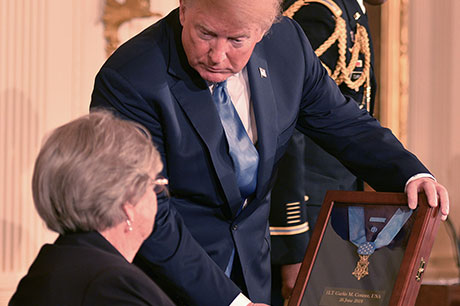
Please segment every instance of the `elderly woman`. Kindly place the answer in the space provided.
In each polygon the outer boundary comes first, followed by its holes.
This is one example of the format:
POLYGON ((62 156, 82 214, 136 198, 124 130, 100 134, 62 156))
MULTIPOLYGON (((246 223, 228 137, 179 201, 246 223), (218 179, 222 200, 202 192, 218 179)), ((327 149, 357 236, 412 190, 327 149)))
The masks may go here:
POLYGON ((105 111, 84 116, 55 130, 45 142, 36 161, 32 182, 34 203, 39 214, 48 228, 61 234, 54 243, 43 246, 28 273, 20 282, 9 305, 174 305, 157 285, 131 262, 142 243, 152 233, 157 207, 156 195, 165 189, 166 180, 156 177, 162 168, 161 157, 152 144, 148 131, 138 124, 118 119, 105 111))

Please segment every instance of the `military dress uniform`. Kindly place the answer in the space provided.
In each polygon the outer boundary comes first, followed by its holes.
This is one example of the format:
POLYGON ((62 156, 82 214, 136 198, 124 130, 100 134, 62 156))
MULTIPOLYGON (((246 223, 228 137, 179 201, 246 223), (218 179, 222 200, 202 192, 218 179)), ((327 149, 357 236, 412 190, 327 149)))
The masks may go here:
MULTIPOLYGON (((363 184, 333 156, 327 153, 306 136, 296 131, 293 136, 286 153, 279 165, 278 174, 271 196, 270 231, 272 243, 273 287, 275 292, 280 285, 278 274, 281 265, 297 263, 302 260, 317 216, 327 190, 362 190, 363 184)), ((362 107, 373 113, 376 88, 376 82, 373 70, 373 52, 367 17, 356 0, 291 0, 284 3, 284 15, 294 19, 301 25, 315 51, 330 75, 337 83, 343 94, 350 96, 362 107)), ((273 297, 273 305, 277 304, 277 297, 273 297)))

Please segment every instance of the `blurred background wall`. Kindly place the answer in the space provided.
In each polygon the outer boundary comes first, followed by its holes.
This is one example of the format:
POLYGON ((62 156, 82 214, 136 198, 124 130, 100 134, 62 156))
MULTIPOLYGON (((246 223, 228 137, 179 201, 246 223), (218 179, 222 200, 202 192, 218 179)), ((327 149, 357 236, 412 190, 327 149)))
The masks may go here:
MULTIPOLYGON (((30 184, 34 161, 44 135, 54 128, 87 112, 94 76, 106 58, 106 41, 104 37, 103 13, 106 4, 105 0, 0 0, 0 305, 6 305, 19 280, 25 273, 43 243, 53 241, 56 235, 46 229, 36 213, 32 201, 30 184)), ((437 179, 449 188, 452 203, 451 218, 459 230, 460 222, 460 209, 456 203, 460 198, 459 182, 460 178, 460 124, 456 117, 460 112, 457 95, 460 85, 460 65, 458 58, 460 47, 460 0, 413 0, 408 3, 408 56, 409 60, 408 83, 408 103, 407 112, 397 124, 401 124, 406 143, 433 172, 437 179)), ((424 280, 450 279, 457 277, 458 273, 453 260, 454 255, 450 239, 442 226, 424 280)), ((155 12, 151 18, 139 18, 123 24, 117 31, 122 42, 178 5, 178 0, 150 0, 150 11, 155 12)), ((391 10, 390 5, 396 5, 396 9, 408 0, 389 0, 382 9, 382 13, 391 10)), ((387 17, 382 19, 380 27, 383 32, 396 25, 387 17)), ((398 63, 384 62, 390 80, 393 71, 399 70, 398 63)), ((393 48, 392 42, 383 40, 384 47, 393 48)), ((381 97, 381 105, 387 105, 389 97, 381 97)), ((387 119, 382 121, 389 126, 394 125, 387 119)), ((121 4, 124 0, 112 0, 121 4)))
MULTIPOLYGON (((408 134, 407 145, 432 171, 436 178, 448 188, 450 194, 451 206, 450 218, 454 225, 458 235, 460 228, 460 99, 460 64, 459 60, 460 52, 460 0, 441 0, 437 1, 423 0, 410 0, 409 45, 409 59, 410 63, 409 88, 408 134)), ((454 261, 454 250, 444 224, 440 229, 430 260, 425 280, 458 278, 460 272, 454 261)))

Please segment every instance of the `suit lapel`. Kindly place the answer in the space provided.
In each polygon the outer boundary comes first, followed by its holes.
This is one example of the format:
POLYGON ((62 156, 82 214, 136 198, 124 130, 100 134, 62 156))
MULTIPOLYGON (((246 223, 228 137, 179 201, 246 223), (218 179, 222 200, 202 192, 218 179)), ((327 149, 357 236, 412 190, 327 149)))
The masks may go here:
POLYGON ((248 75, 256 123, 258 137, 257 146, 260 158, 256 193, 256 197, 261 198, 266 191, 272 172, 277 141, 276 108, 275 99, 271 82, 269 67, 264 57, 263 51, 261 46, 257 45, 247 66, 248 75))
POLYGON ((231 159, 228 153, 228 147, 222 126, 208 89, 190 92, 186 82, 180 80, 170 89, 194 128, 206 146, 211 158, 213 165, 233 214, 234 216, 242 203, 231 159))
POLYGON ((218 178, 233 215, 234 216, 242 204, 240 192, 237 183, 230 155, 228 153, 228 146, 220 119, 206 83, 195 70, 191 68, 188 64, 186 56, 180 41, 180 30, 175 29, 175 39, 171 41, 170 49, 171 48, 168 72, 174 76, 170 89, 175 98, 178 102, 194 128, 206 146, 218 178))

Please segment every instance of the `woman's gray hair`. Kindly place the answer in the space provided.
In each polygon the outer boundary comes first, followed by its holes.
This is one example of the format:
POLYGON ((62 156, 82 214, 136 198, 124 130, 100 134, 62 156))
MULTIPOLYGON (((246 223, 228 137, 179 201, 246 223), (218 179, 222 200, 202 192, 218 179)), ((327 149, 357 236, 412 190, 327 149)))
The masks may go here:
POLYGON ((82 231, 102 231, 120 223, 127 218, 121 207, 126 201, 135 205, 145 192, 151 179, 150 174, 159 172, 162 167, 160 155, 153 145, 148 130, 136 123, 119 119, 107 111, 98 111, 79 118, 58 128, 51 133, 42 147, 35 163, 32 184, 34 204, 39 214, 49 229, 59 233, 82 231))

